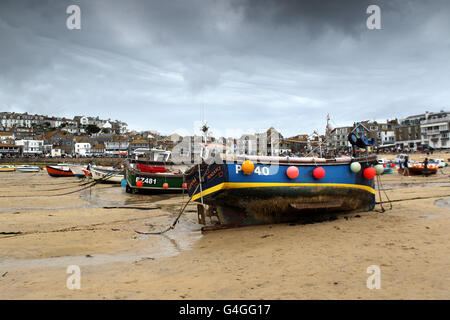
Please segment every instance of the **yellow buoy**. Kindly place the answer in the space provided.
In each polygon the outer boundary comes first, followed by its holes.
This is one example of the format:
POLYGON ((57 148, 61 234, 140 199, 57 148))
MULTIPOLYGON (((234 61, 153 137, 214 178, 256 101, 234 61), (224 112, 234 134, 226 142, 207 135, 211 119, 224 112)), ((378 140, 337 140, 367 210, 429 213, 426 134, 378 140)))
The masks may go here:
POLYGON ((253 173, 255 167, 253 162, 249 160, 245 160, 242 165, 242 170, 244 174, 249 175, 253 173))

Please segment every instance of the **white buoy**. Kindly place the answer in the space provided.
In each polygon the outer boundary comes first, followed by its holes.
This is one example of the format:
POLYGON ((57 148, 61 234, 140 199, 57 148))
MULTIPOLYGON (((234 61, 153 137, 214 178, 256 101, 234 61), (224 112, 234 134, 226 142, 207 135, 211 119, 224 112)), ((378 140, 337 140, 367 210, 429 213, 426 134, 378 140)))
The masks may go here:
POLYGON ((383 165, 379 164, 377 165, 375 165, 376 174, 379 175, 383 174, 384 173, 384 169, 383 165))
POLYGON ((350 166, 351 171, 355 173, 358 173, 361 169, 361 164, 358 162, 352 162, 350 166))

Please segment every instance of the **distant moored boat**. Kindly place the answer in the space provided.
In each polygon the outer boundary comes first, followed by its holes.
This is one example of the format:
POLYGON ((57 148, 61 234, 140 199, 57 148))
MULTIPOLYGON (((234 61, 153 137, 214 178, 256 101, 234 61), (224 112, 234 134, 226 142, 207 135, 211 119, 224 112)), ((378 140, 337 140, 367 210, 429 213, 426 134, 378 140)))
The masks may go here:
POLYGON ((53 177, 73 177, 74 175, 70 168, 68 166, 60 165, 49 165, 51 166, 46 166, 46 169, 49 175, 53 177))
POLYGON ((25 173, 29 173, 38 172, 40 171, 40 167, 38 166, 24 165, 20 165, 22 166, 16 166, 15 169, 16 171, 25 173))
POLYGON ((97 167, 92 166, 90 169, 90 173, 92 174, 92 178, 98 182, 107 183, 121 183, 121 182, 124 177, 124 172, 123 170, 113 169, 104 169, 97 167))
POLYGON ((171 153, 172 152, 160 149, 151 149, 146 152, 147 160, 136 160, 128 159, 126 167, 126 192, 131 193, 135 193, 141 190, 157 190, 171 192, 182 192, 186 187, 184 179, 184 171, 186 171, 187 167, 186 165, 176 164, 171 161, 171 153))
POLYGON ((11 172, 15 171, 15 167, 12 165, 0 165, 0 172, 11 172))

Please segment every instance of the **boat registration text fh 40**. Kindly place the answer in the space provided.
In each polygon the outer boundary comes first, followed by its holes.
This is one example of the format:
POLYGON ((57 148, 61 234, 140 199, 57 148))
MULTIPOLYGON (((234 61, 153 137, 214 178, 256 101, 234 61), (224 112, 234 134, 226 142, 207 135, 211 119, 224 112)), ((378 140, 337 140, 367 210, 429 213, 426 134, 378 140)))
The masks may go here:
MULTIPOLYGON (((270 170, 268 166, 266 166, 256 165, 253 172, 254 174, 266 176, 270 175, 270 170)), ((238 174, 243 171, 242 169, 242 165, 238 164, 235 165, 235 170, 236 174, 238 174)))

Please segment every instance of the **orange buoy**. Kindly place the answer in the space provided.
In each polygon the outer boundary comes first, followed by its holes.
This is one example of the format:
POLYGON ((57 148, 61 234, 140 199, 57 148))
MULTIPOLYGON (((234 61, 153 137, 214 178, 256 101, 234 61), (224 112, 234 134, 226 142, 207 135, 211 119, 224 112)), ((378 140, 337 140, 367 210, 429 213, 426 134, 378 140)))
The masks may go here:
POLYGON ((168 184, 166 181, 163 185, 163 188, 166 189, 170 186, 168 184))
POLYGON ((187 183, 183 183, 182 186, 183 189, 187 189, 187 183))
POLYGON ((369 167, 365 169, 364 168, 363 174, 365 178, 370 180, 374 178, 376 175, 376 171, 373 167, 369 167))
POLYGON ((291 179, 296 179, 299 175, 299 169, 297 167, 293 166, 289 166, 286 171, 287 176, 291 179))
POLYGON ((321 178, 325 177, 325 169, 321 167, 318 167, 313 170, 313 174, 314 178, 319 179, 323 179, 321 178))
POLYGON ((245 175, 249 175, 253 173, 255 167, 253 162, 249 160, 245 160, 242 165, 241 167, 243 172, 245 175))
POLYGON ((143 183, 144 184, 142 180, 138 180, 137 182, 136 180, 136 186, 140 188, 143 187, 143 183))

